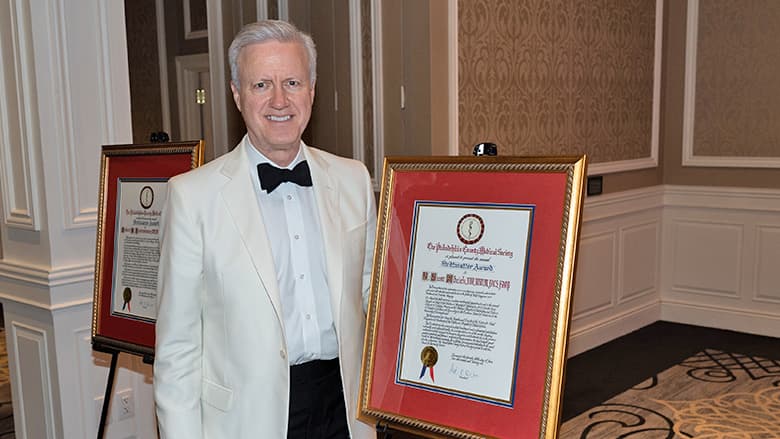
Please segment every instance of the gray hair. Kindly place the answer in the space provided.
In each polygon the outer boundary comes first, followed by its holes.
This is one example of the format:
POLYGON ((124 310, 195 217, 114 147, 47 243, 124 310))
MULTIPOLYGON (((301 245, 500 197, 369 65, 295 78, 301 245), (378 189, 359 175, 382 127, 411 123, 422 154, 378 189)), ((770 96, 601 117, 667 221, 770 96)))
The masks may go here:
POLYGON ((310 85, 314 85, 316 78, 316 47, 311 37, 298 29, 291 23, 278 20, 265 20, 245 25, 233 40, 228 50, 228 56, 231 74, 231 81, 238 87, 240 86, 239 77, 238 57, 242 49, 251 44, 262 43, 270 41, 299 43, 304 47, 308 60, 310 80, 310 85))

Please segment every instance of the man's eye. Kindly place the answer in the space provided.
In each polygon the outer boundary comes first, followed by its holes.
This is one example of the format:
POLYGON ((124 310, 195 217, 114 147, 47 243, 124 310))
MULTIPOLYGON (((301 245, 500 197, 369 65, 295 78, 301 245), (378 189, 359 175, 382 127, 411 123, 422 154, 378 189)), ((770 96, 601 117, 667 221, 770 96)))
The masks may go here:
POLYGON ((287 83, 289 87, 296 87, 300 86, 301 82, 297 80, 288 80, 287 83))
POLYGON ((254 84, 254 88, 260 90, 266 89, 267 88, 267 84, 264 82, 259 82, 254 84))

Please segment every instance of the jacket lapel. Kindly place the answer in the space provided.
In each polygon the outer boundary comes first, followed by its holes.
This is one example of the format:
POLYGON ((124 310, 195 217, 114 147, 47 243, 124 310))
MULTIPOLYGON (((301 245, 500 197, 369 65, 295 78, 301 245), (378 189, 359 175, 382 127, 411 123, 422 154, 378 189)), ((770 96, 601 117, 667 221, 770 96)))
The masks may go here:
MULTIPOLYGON (((234 222, 258 275, 260 282, 274 307, 278 318, 282 321, 282 315, 278 283, 270 244, 268 240, 264 223, 259 207, 252 180, 253 175, 249 170, 249 164, 245 150, 246 142, 242 141, 232 154, 231 159, 227 161, 221 172, 228 177, 229 181, 223 188, 222 195, 230 215, 234 222)), ((224 249, 229 252, 237 249, 224 249)))
POLYGON ((339 192, 335 180, 331 177, 327 160, 315 150, 303 145, 304 155, 309 163, 311 172, 314 192, 318 210, 327 269, 327 279, 331 297, 331 308, 337 331, 339 330, 339 321, 343 282, 343 260, 342 247, 343 232, 339 213, 339 192))

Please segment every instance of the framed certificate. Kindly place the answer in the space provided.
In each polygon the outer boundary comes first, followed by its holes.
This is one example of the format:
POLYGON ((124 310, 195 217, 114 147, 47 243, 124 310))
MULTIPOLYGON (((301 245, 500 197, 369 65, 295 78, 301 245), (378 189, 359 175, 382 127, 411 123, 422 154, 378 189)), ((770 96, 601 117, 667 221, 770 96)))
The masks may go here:
POLYGON ((479 157, 385 158, 361 382, 359 418, 366 422, 431 437, 492 438, 556 438, 558 426, 573 278, 587 157, 479 157))
POLYGON ((162 220, 167 193, 167 182, 170 177, 197 167, 203 163, 203 141, 192 141, 157 144, 107 145, 102 147, 92 325, 92 346, 99 350, 111 349, 141 355, 148 359, 153 358, 154 344, 154 325, 156 320, 157 282, 162 220))

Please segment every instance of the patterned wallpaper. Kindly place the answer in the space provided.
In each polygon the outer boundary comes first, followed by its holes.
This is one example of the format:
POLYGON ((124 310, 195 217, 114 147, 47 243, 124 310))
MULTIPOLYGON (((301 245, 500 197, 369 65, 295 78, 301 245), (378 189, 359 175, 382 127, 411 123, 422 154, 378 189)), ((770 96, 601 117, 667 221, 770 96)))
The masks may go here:
POLYGON ((694 127, 694 155, 715 156, 775 157, 780 156, 780 57, 780 43, 777 32, 780 21, 780 3, 776 0, 756 0, 736 2, 732 0, 707 0, 699 2, 694 127))
POLYGON ((484 141, 497 142, 500 155, 554 155, 588 153, 591 163, 644 158, 651 154, 651 142, 656 0, 459 0, 459 153, 469 155, 474 144, 484 141))

